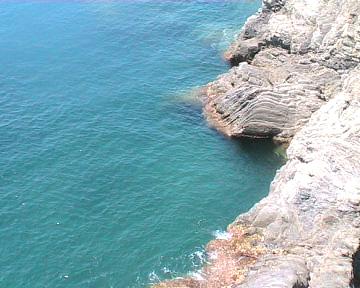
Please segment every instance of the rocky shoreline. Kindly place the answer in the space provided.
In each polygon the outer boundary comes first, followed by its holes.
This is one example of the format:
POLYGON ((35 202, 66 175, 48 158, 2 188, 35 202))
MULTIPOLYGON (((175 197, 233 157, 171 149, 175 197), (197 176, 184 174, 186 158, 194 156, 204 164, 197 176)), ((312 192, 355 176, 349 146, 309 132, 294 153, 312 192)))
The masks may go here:
POLYGON ((224 55, 233 66, 230 71, 205 87, 204 113, 210 124, 226 135, 233 137, 271 138, 275 141, 289 145, 287 152, 288 161, 278 172, 271 186, 269 195, 247 213, 239 216, 228 228, 231 238, 222 240, 214 240, 208 244, 209 262, 202 271, 202 279, 177 279, 161 283, 155 287, 224 287, 249 288, 268 287, 298 288, 305 287, 328 288, 359 287, 358 256, 360 233, 360 3, 356 0, 264 0, 261 10, 247 21, 238 38, 224 55))

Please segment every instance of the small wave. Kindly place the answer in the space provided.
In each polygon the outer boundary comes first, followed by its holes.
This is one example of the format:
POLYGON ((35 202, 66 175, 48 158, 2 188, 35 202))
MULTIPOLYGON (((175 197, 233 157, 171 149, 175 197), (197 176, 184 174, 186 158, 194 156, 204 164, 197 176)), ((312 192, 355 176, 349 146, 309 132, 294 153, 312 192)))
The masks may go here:
POLYGON ((204 249, 200 250, 198 250, 190 254, 190 258, 191 258, 193 263, 192 263, 194 267, 198 266, 199 264, 201 265, 207 262, 207 257, 206 253, 204 249))
POLYGON ((218 240, 230 240, 232 236, 232 234, 228 232, 219 230, 217 230, 213 232, 213 236, 218 240))
POLYGON ((156 283, 160 282, 160 278, 156 273, 155 271, 152 271, 148 276, 150 283, 156 283))
POLYGON ((174 272, 172 271, 168 268, 165 266, 161 269, 164 274, 171 274, 174 272))

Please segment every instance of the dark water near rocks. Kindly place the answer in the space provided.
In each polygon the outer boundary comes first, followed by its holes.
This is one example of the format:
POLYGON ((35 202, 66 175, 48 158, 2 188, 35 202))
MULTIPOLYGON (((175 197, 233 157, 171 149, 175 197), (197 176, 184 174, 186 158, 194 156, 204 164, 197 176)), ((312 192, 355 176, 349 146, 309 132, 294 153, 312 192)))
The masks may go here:
POLYGON ((5 2, 0 2, 0 145, 0 288, 49 287, 142 287, 150 282, 181 275, 198 269, 204 259, 203 246, 240 213, 247 210, 267 193, 269 184, 280 162, 269 143, 252 144, 229 140, 208 128, 202 117, 200 108, 191 101, 191 89, 213 79, 228 68, 219 56, 248 16, 258 9, 261 1, 107 1, 5 2))

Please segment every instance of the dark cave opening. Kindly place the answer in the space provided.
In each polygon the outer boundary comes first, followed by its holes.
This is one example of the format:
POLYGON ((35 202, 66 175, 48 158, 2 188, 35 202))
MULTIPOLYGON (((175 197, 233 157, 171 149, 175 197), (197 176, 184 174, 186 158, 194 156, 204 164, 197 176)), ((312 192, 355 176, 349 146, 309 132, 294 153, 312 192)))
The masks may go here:
POLYGON ((350 283, 350 287, 353 288, 360 288, 360 246, 353 256, 353 261, 352 265, 353 271, 353 276, 350 283))

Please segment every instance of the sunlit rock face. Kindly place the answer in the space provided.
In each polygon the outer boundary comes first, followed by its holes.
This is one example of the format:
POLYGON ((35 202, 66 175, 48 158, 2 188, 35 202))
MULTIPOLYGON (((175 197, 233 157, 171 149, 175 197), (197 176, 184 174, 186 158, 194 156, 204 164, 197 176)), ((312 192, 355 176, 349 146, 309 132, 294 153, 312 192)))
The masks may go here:
POLYGON ((225 54, 225 58, 235 67, 207 86, 207 99, 204 111, 207 118, 212 125, 227 135, 236 137, 271 138, 281 141, 288 142, 309 119, 312 114, 340 91, 343 81, 343 75, 356 67, 360 60, 360 28, 358 16, 360 9, 360 2, 352 0, 335 1, 307 0, 269 1, 263 1, 263 8, 254 16, 250 17, 237 39, 225 54))
POLYGON ((256 243, 256 247, 261 246, 267 251, 258 256, 256 262, 240 268, 244 275, 242 281, 234 286, 239 288, 252 287, 353 287, 358 281, 354 271, 358 270, 353 258, 359 246, 360 232, 360 119, 360 34, 360 2, 352 0, 333 1, 309 0, 290 0, 286 1, 264 1, 262 11, 250 18, 236 41, 224 55, 234 68, 206 86, 207 101, 204 110, 210 123, 225 134, 234 137, 267 137, 283 142, 291 142, 288 152, 288 162, 278 173, 272 184, 269 196, 263 200, 247 214, 239 216, 234 224, 253 228, 264 238, 256 243))
POLYGON ((266 255, 259 258, 257 264, 248 270, 246 281, 237 287, 255 287, 259 281, 263 281, 262 287, 293 287, 296 283, 305 287, 349 287, 353 277, 353 256, 359 247, 360 231, 360 121, 358 116, 360 112, 360 70, 356 69, 344 77, 344 83, 341 91, 315 113, 301 131, 296 134, 288 150, 288 162, 278 173, 271 187, 270 194, 248 213, 239 217, 235 223, 250 226, 262 231, 265 246, 285 252, 284 255, 266 255))

